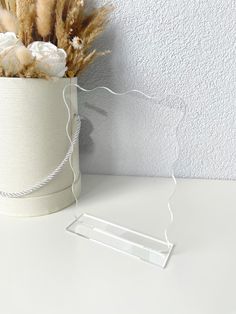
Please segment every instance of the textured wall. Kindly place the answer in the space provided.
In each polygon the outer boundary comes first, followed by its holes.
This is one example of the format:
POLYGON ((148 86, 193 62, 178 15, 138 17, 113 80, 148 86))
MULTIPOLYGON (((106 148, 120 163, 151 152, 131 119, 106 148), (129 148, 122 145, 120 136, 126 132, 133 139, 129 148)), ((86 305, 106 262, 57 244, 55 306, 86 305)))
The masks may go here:
MULTIPOLYGON (((186 104, 186 115, 178 134, 181 152, 177 168, 177 175, 185 177, 236 178, 236 126, 235 117, 236 95, 236 2, 232 0, 177 0, 113 0, 116 6, 109 28, 103 37, 98 42, 98 47, 113 50, 111 55, 97 61, 79 80, 80 84, 89 88, 104 84, 116 91, 124 91, 132 88, 136 88, 161 98, 163 94, 171 94, 182 98, 186 104)), ((127 101, 121 106, 116 106, 116 101, 96 99, 94 106, 82 104, 87 101, 81 99, 81 112, 84 117, 81 148, 82 172, 154 175, 165 175, 173 158, 172 143, 169 150, 164 148, 164 155, 159 153, 162 143, 156 139, 160 135, 157 123, 164 124, 164 120, 160 121, 160 113, 155 106, 135 106, 127 101)), ((169 114, 165 119, 169 127, 177 125, 173 115, 169 114)))

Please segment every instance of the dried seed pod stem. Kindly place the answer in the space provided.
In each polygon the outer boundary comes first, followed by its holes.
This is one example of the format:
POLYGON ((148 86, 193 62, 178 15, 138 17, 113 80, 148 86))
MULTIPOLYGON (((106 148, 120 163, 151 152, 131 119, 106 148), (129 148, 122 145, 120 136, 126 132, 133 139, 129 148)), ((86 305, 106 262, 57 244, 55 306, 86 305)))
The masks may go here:
POLYGON ((82 24, 83 19, 84 15, 84 1, 82 0, 75 0, 71 5, 66 18, 65 26, 66 30, 70 37, 73 37, 77 35, 79 29, 82 24))

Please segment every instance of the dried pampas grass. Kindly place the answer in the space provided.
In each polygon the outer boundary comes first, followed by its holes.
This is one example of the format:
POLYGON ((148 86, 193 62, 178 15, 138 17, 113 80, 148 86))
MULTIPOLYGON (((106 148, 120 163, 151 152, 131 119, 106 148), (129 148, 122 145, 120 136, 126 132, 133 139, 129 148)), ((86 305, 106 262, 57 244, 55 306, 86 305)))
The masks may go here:
POLYGON ((29 53, 26 48, 29 44, 35 41, 41 41, 50 42, 60 48, 64 49, 67 55, 67 63, 66 65, 68 69, 65 76, 70 77, 76 76, 95 60, 96 57, 107 54, 109 52, 97 52, 95 48, 91 50, 92 45, 95 40, 104 30, 108 20, 108 16, 111 11, 111 6, 104 6, 94 10, 88 15, 86 9, 85 0, 0 0, 0 5, 3 9, 0 9, 0 32, 12 31, 16 33, 21 41, 26 46, 23 48, 19 48, 13 52, 17 61, 13 66, 14 70, 6 71, 2 63, 4 58, 0 57, 0 75, 12 75, 29 77, 29 75, 43 77, 47 76, 32 69, 35 65, 34 60, 31 60, 29 53), (22 67, 15 67, 19 61, 22 67))
POLYGON ((65 4, 66 0, 57 0, 56 9, 56 23, 55 32, 57 44, 58 47, 64 49, 66 51, 69 45, 68 40, 68 35, 66 32, 65 27, 65 23, 63 19, 63 15, 65 7, 65 4))
POLYGON ((4 9, 0 9, 0 25, 2 30, 4 30, 1 32, 13 32, 17 34, 18 32, 18 22, 15 16, 8 11, 4 9))
POLYGON ((19 46, 21 47, 14 47, 9 49, 2 54, 0 56, 0 77, 14 77, 33 78, 37 78, 50 79, 50 77, 44 73, 37 70, 37 65, 36 67, 37 62, 32 56, 27 48, 23 46, 19 46))
POLYGON ((35 19, 36 15, 35 6, 35 0, 16 0, 16 15, 18 19, 19 23, 19 31, 18 35, 22 42, 26 45, 30 44, 33 40, 33 36, 35 19))
POLYGON ((9 0, 7 1, 5 0, 6 4, 6 6, 7 10, 13 12, 11 13, 16 14, 16 0, 9 0))
POLYGON ((0 0, 0 5, 2 8, 12 12, 14 14, 16 14, 16 0, 0 0))
POLYGON ((83 21, 81 32, 81 37, 84 38, 84 41, 88 48, 89 47, 95 39, 103 32, 106 25, 107 21, 108 14, 113 10, 112 6, 106 6, 108 7, 103 7, 96 10, 83 21))
POLYGON ((52 25, 53 9, 54 11, 56 1, 54 0, 38 0, 36 4, 37 22, 37 28, 39 35, 41 35, 43 38, 47 38, 51 33, 52 29, 52 25))
POLYGON ((66 19, 65 25, 66 31, 69 35, 71 37, 75 37, 77 34, 79 30, 83 20, 84 14, 84 1, 82 0, 74 0, 76 1, 72 2, 70 9, 68 12, 66 19))

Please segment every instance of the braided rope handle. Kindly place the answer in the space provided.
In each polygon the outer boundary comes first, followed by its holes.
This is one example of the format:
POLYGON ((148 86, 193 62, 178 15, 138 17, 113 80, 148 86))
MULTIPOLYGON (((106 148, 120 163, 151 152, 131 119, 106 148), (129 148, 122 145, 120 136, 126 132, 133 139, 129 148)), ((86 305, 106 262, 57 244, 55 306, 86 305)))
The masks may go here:
POLYGON ((78 125, 76 130, 73 135, 72 139, 70 141, 70 146, 67 153, 64 158, 61 162, 48 176, 37 183, 26 189, 18 192, 10 192, 0 191, 0 197, 7 198, 21 198, 30 194, 40 189, 46 185, 54 179, 63 169, 65 165, 70 159, 72 156, 74 150, 74 146, 78 143, 81 126, 81 122, 79 116, 76 116, 78 125))

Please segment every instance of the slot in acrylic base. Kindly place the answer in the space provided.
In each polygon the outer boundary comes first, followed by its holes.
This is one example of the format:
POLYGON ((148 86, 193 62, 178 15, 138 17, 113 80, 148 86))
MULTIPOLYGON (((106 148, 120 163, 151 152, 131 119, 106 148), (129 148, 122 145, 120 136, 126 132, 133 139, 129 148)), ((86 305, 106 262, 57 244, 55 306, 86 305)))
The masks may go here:
POLYGON ((165 268, 173 250, 174 245, 158 239, 124 227, 104 220, 88 214, 83 214, 67 228, 68 231, 85 238, 111 248, 115 250, 135 257, 152 264, 165 268))

